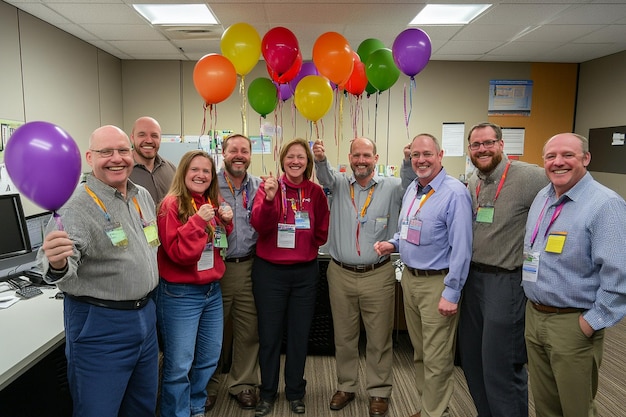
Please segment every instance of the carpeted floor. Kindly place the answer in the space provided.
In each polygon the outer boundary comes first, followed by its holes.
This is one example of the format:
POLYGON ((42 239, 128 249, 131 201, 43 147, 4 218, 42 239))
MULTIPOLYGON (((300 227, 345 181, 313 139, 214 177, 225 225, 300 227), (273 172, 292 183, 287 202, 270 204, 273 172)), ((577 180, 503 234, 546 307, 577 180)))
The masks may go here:
MULTIPOLYGON (((599 417, 626 417, 626 322, 607 330, 604 359, 601 369, 599 391, 597 399, 599 417)), ((362 383, 355 401, 341 411, 331 411, 328 406, 330 399, 336 388, 335 360, 333 356, 308 356, 305 377, 307 379, 306 412, 303 416, 325 417, 368 417, 368 399, 362 383)), ((394 387, 390 404, 389 417, 409 417, 420 409, 413 382, 412 359, 412 349, 407 333, 399 333, 394 351, 394 387)), ((450 406, 451 417, 476 417, 476 412, 469 395, 462 371, 457 367, 455 371, 456 387, 450 406)), ((215 408, 206 415, 210 417, 253 417, 254 410, 243 410, 238 407, 234 400, 230 399, 222 385, 215 408)), ((282 391, 284 387, 281 379, 279 397, 270 417, 297 416, 291 412, 282 391)), ((365 380, 363 359, 359 371, 360 382, 365 380)), ((536 417, 530 398, 530 417, 536 417)))

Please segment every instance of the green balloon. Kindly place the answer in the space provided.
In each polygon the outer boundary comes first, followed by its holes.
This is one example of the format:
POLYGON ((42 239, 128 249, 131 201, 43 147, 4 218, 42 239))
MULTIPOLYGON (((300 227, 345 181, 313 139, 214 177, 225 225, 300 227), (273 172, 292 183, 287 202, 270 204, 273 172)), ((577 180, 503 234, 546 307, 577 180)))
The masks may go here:
POLYGON ((248 100, 252 108, 263 117, 272 112, 276 107, 278 103, 278 91, 276 86, 270 79, 261 77, 254 80, 250 83, 248 90, 248 100))
POLYGON ((360 42, 362 43, 358 46, 357 53, 362 61, 360 62, 366 63, 367 60, 372 52, 377 51, 375 50, 386 48, 383 42, 377 39, 370 38, 360 42))
POLYGON ((393 86, 400 76, 400 71, 396 66, 393 59, 393 55, 391 49, 387 48, 383 48, 375 51, 370 54, 365 65, 366 76, 370 84, 381 92, 393 86))
POLYGON ((366 86, 365 90, 368 95, 371 95, 376 93, 379 91, 368 81, 367 85, 366 86))

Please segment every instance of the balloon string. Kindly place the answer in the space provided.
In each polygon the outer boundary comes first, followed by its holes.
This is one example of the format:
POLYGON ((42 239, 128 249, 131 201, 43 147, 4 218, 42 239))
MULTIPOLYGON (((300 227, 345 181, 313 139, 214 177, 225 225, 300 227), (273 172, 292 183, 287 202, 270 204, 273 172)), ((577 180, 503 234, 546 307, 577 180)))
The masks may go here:
MULTIPOLYGON (((339 102, 339 142, 343 142, 343 126, 344 118, 343 113, 344 99, 344 95, 341 91, 340 93, 339 102)), ((339 148, 339 143, 337 145, 339 148)))
POLYGON ((407 124, 407 135, 408 133, 408 124, 410 120, 412 112, 412 97, 413 93, 416 89, 416 82, 414 78, 415 77, 411 77, 409 93, 409 101, 410 105, 409 110, 407 124))
POLYGON ((206 119, 207 105, 205 102, 203 105, 203 117, 200 132, 200 137, 204 135, 206 128, 206 119))
POLYGON ((242 134, 248 137, 247 130, 247 98, 245 90, 245 75, 242 74, 240 84, 240 95, 242 99, 241 109, 242 125, 242 134))
POLYGON ((403 102, 404 118, 407 137, 408 140, 409 138, 409 127, 408 129, 409 123, 409 115, 407 112, 407 90, 406 83, 404 83, 403 90, 403 102))
POLYGON ((380 95, 378 91, 375 96, 375 102, 374 121, 374 141, 376 144, 377 136, 377 117, 378 113, 379 95, 380 95))
POLYGON ((61 217, 56 210, 54 211, 53 212, 53 217, 55 221, 57 228, 57 230, 62 231, 64 231, 64 228, 61 217))
POLYGON ((267 175, 267 173, 264 156, 265 152, 265 145, 262 126, 263 120, 263 119, 260 115, 259 118, 259 128, 261 144, 261 151, 262 167, 262 171, 264 175, 267 175))

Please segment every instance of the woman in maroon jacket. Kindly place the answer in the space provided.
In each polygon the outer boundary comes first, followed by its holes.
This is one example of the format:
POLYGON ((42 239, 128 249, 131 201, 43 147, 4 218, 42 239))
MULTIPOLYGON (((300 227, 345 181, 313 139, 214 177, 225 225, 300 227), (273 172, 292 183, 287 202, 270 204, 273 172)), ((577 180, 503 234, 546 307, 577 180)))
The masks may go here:
POLYGON ((225 270, 222 254, 227 248, 227 236, 232 230, 232 210, 227 206, 220 204, 219 188, 213 159, 204 150, 189 151, 182 157, 169 192, 159 206, 157 220, 160 242, 157 256, 160 278, 156 299, 158 324, 162 341, 163 355, 162 393, 160 415, 164 417, 181 416, 204 416, 204 407, 207 395, 205 388, 217 365, 221 350, 223 329, 223 315, 220 282, 225 270))
POLYGON ((319 247, 327 241, 329 218, 329 211, 326 197, 321 187, 310 180, 313 168, 313 155, 305 139, 295 139, 281 148, 280 162, 283 175, 279 178, 269 175, 260 186, 253 204, 251 223, 258 233, 256 256, 252 270, 253 291, 257 310, 260 347, 259 358, 261 373, 260 401, 256 407, 255 416, 264 416, 271 412, 278 390, 281 345, 285 328, 287 335, 287 344, 285 368, 285 393, 292 411, 299 414, 305 412, 304 398, 306 383, 303 377, 306 358, 309 332, 314 312, 318 279, 317 255, 319 247))

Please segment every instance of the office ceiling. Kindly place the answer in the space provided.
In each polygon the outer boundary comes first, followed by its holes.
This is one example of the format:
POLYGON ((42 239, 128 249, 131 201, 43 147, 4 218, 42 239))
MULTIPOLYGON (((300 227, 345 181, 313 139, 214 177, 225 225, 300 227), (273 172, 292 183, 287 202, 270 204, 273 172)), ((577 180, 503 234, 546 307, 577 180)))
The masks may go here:
MULTIPOLYGON (((201 27, 156 28, 133 10, 132 3, 199 3, 195 0, 3 0, 30 14, 59 28, 121 59, 154 60, 197 60, 208 53, 220 53, 220 38, 224 30, 234 23, 245 22, 255 27, 261 38, 272 27, 285 26, 296 35, 304 60, 310 60, 314 41, 323 33, 333 31, 343 34, 355 51, 364 39, 377 38, 390 48, 395 38, 428 2, 404 0, 339 0, 334 1, 288 0, 212 0, 207 3, 220 22, 219 26, 201 27)), ((626 2, 614 0, 544 0, 496 1, 490 9, 467 26, 420 26, 431 38, 433 60, 553 62, 578 63, 626 50, 626 2)), ((428 3, 487 3, 487 1, 449 0, 433 0, 428 3)))

